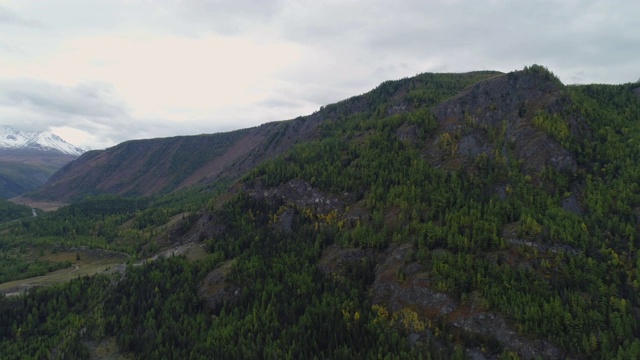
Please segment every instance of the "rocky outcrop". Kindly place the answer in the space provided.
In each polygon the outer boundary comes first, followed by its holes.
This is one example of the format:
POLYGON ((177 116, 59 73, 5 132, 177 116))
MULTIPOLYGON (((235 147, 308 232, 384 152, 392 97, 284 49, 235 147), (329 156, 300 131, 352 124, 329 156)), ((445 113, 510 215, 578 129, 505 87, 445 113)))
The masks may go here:
POLYGON ((555 346, 546 340, 537 340, 522 336, 508 326, 504 319, 500 316, 492 313, 479 313, 466 317, 462 317, 454 321, 452 325, 462 330, 473 333, 492 336, 506 348, 516 351, 521 359, 561 359, 565 358, 564 354, 555 346))
MULTIPOLYGON (((459 302, 446 293, 435 290, 431 280, 420 264, 411 260, 412 255, 415 250, 411 244, 396 245, 392 244, 386 252, 380 255, 379 264, 376 270, 376 276, 372 289, 372 303, 387 307, 391 312, 397 312, 404 308, 410 308, 426 320, 439 320, 449 327, 473 335, 494 339, 504 348, 515 352, 523 359, 561 359, 565 357, 564 353, 548 341, 523 336, 513 329, 501 315, 485 311, 480 307, 470 306, 459 302)), ((492 358, 494 354, 486 354, 476 349, 467 349, 467 354, 476 358, 492 358)), ((420 337, 428 337, 432 336, 428 329, 422 334, 415 334, 420 337)))
MULTIPOLYGON (((561 84, 555 80, 539 74, 524 72, 516 72, 494 77, 477 83, 455 97, 435 107, 434 112, 438 119, 442 121, 449 119, 472 118, 478 123, 488 126, 496 127, 502 124, 505 119, 512 120, 532 115, 531 110, 538 110, 550 105, 558 99, 561 84)), ((444 131, 455 130, 456 124, 450 124, 444 131)))
POLYGON ((387 305, 391 311, 398 311, 404 307, 419 308, 422 313, 426 313, 432 316, 444 316, 449 314, 458 306, 457 302, 444 293, 432 290, 430 284, 428 276, 423 272, 420 264, 407 262, 414 250, 412 244, 404 244, 399 246, 391 245, 384 255, 384 261, 376 268, 376 279, 373 286, 373 303, 387 305))
POLYGON ((346 204, 345 200, 339 197, 329 193, 320 191, 307 182, 302 180, 295 179, 276 187, 270 188, 264 188, 258 184, 250 186, 245 189, 250 196, 271 201, 280 201, 289 206, 295 207, 299 209, 313 209, 315 213, 326 214, 335 211, 340 213, 344 212, 346 204))
POLYGON ((202 212, 190 214, 180 214, 173 217, 165 226, 167 229, 166 233, 161 232, 161 235, 156 238, 154 245, 163 249, 169 249, 188 244, 198 244, 204 241, 223 234, 227 228, 223 220, 220 219, 219 215, 206 211, 202 212))
POLYGON ((378 254, 372 249, 350 248, 344 248, 335 244, 330 246, 323 251, 323 254, 318 263, 318 268, 324 273, 328 275, 344 275, 345 269, 351 265, 361 263, 365 258, 374 259, 378 254))
MULTIPOLYGON (((516 160, 522 161, 524 169, 535 173, 549 166, 559 170, 576 171, 577 165, 575 157, 550 136, 534 126, 532 120, 536 113, 541 112, 558 113, 566 106, 567 100, 562 91, 562 84, 554 78, 544 73, 523 71, 497 76, 474 85, 458 95, 436 106, 433 111, 439 121, 441 134, 447 133, 454 138, 455 146, 438 152, 437 146, 442 147, 441 139, 436 139, 432 153, 434 161, 444 157, 444 153, 451 152, 463 157, 475 158, 481 154, 493 156, 496 150, 505 156, 514 155, 516 160), (503 148, 495 149, 496 137, 504 137, 503 148)), ((568 119, 572 133, 580 131, 578 122, 574 119, 568 119)))
POLYGON ((202 282, 197 293, 206 303, 210 308, 216 310, 225 302, 229 301, 233 301, 240 296, 240 287, 227 283, 227 276, 231 270, 235 261, 232 260, 225 262, 217 268, 209 273, 202 282))

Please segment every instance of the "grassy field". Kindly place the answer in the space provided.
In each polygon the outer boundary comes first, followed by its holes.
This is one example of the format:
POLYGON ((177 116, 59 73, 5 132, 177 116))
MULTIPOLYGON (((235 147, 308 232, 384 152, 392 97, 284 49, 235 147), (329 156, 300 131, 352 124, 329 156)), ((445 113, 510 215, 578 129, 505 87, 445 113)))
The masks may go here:
POLYGON ((80 249, 73 251, 67 251, 45 255, 40 259, 55 262, 71 261, 72 267, 55 271, 42 276, 8 282, 0 284, 0 294, 4 294, 8 296, 17 295, 31 288, 36 287, 49 286, 61 282, 65 282, 78 277, 88 275, 93 275, 115 270, 128 261, 129 257, 124 254, 101 250, 80 249))
MULTIPOLYGON (((71 267, 55 271, 42 276, 12 281, 0 284, 0 295, 14 296, 34 287, 43 287, 67 281, 83 276, 115 271, 124 271, 125 265, 130 259, 127 254, 97 249, 79 249, 54 253, 50 253, 37 257, 41 260, 58 263, 69 261, 72 265, 71 267)), ((207 254, 202 244, 187 243, 167 249, 148 259, 137 261, 134 265, 140 265, 148 261, 152 261, 160 257, 183 256, 192 261, 206 258, 207 254)))
POLYGON ((45 201, 37 200, 26 198, 22 196, 12 198, 8 200, 15 204, 29 206, 33 208, 41 209, 46 212, 54 211, 64 206, 68 205, 68 204, 60 202, 45 201))

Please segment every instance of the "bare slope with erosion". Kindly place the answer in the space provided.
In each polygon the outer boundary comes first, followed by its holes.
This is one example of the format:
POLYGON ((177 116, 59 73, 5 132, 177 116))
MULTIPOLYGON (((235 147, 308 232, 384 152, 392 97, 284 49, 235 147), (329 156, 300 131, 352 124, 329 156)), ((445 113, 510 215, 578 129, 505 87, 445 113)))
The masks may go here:
POLYGON ((218 134, 129 141, 105 150, 88 152, 56 173, 45 185, 31 193, 26 197, 42 200, 70 201, 87 195, 110 194, 129 196, 146 196, 169 192, 196 185, 205 184, 220 180, 233 179, 255 165, 284 151, 296 142, 307 139, 317 122, 312 116, 286 122, 275 122, 253 128, 218 134))

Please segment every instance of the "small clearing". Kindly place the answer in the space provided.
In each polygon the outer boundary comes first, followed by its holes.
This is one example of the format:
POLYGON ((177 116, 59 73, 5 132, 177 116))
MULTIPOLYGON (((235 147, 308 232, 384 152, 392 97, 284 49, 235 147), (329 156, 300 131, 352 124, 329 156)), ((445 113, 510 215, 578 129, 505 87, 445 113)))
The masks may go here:
POLYGON ((7 200, 13 203, 20 205, 29 206, 36 209, 40 209, 47 212, 55 211, 64 206, 69 204, 61 202, 43 201, 26 198, 21 196, 18 196, 7 200))
POLYGON ((31 278, 12 281, 0 284, 0 293, 9 296, 15 296, 35 287, 44 287, 49 286, 83 276, 88 275, 93 275, 112 271, 118 265, 126 262, 130 258, 125 254, 101 250, 80 249, 82 250, 60 252, 60 253, 46 255, 42 259, 57 262, 61 262, 68 261, 72 262, 72 266, 68 268, 59 270, 40 276, 31 278))

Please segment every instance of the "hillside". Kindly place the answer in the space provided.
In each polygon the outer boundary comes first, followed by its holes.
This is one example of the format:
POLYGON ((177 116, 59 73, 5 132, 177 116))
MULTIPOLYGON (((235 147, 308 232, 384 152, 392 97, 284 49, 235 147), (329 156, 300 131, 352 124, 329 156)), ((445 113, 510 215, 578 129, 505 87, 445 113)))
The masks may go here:
POLYGON ((88 179, 110 179, 109 166, 123 174, 122 194, 141 194, 142 184, 119 163, 128 159, 140 177, 149 172, 163 181, 147 178, 153 196, 121 197, 107 187, 95 192, 96 185, 70 195, 61 184, 56 199, 100 192, 51 213, 1 224, 0 275, 11 283, 0 290, 10 294, 22 291, 15 283, 46 285, 22 297, 0 298, 0 352, 8 358, 37 357, 220 358, 583 359, 637 359, 640 355, 640 158, 636 157, 640 138, 639 84, 566 86, 544 67, 535 65, 513 73, 424 74, 402 80, 385 82, 371 92, 326 106, 307 117, 224 134, 129 142, 101 152, 88 153, 55 176, 72 185, 71 171, 88 179), (220 156, 261 130, 271 138, 235 157, 220 156), (69 260, 82 270, 94 258, 101 258, 99 275, 59 283, 72 277, 69 260), (181 159, 178 176, 169 172, 171 158, 181 159), (50 267, 52 277, 26 279, 50 267), (209 148, 207 158, 195 149, 209 148), (77 163, 95 163, 83 170, 77 163))

